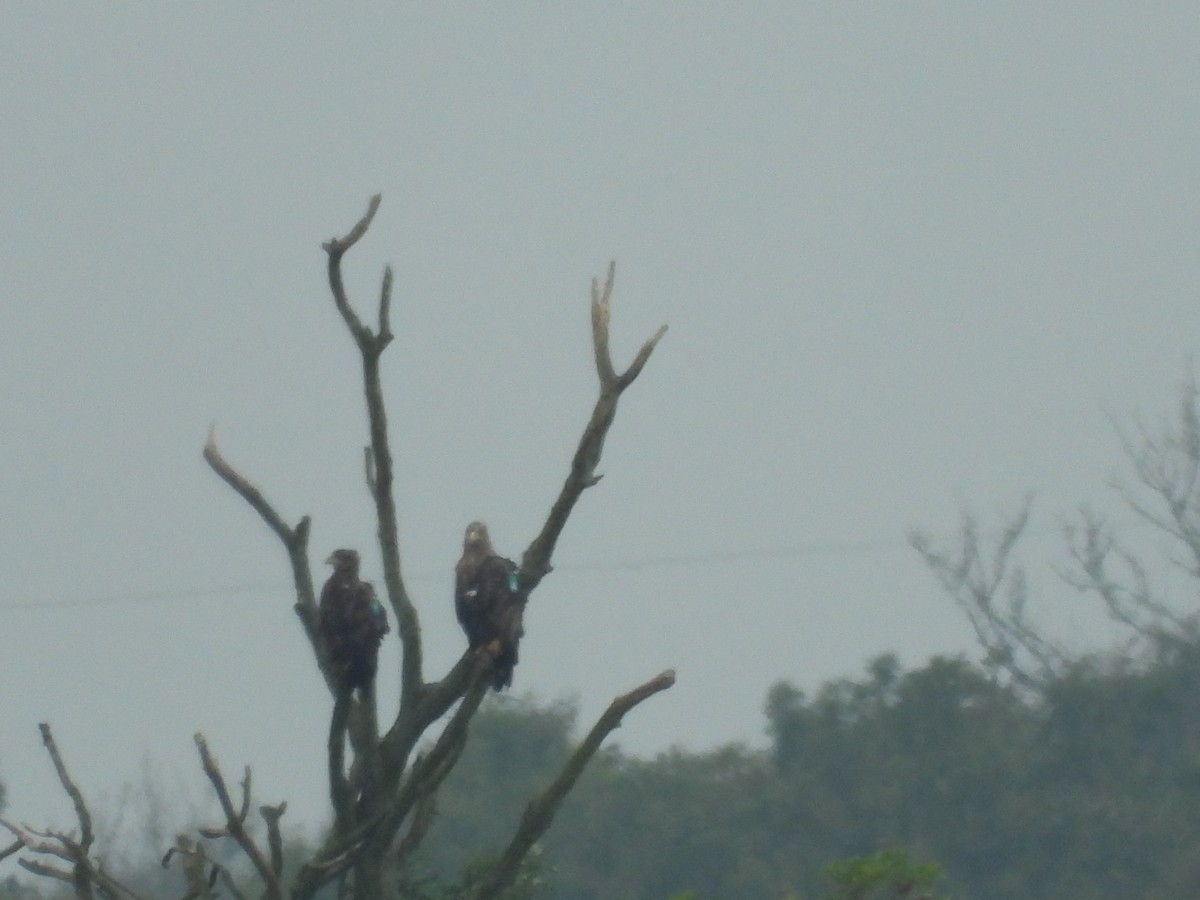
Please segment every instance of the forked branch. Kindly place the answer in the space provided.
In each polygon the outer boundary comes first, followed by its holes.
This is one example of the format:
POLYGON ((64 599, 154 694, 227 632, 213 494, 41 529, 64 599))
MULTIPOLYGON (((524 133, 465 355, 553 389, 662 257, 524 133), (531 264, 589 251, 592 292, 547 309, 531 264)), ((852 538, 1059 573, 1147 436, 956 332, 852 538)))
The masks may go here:
POLYGON ((615 262, 610 264, 607 277, 602 289, 595 278, 592 283, 591 315, 593 347, 600 392, 573 458, 570 471, 541 531, 523 554, 521 569, 521 588, 528 594, 551 569, 551 559, 558 539, 577 501, 584 490, 597 484, 602 476, 596 472, 608 431, 614 419, 619 397, 638 376, 667 329, 665 324, 640 348, 630 366, 623 372, 617 374, 612 361, 609 345, 610 334, 611 298, 615 275, 615 262))
POLYGON ((79 848, 82 853, 87 854, 94 840, 94 835, 91 817, 80 791, 71 778, 60 754, 48 723, 38 723, 44 745, 53 763, 60 783, 71 800, 81 829, 79 848))
POLYGON ((0 824, 14 835, 16 842, 4 850, 0 858, 22 850, 69 864, 69 869, 26 856, 19 859, 19 866, 32 873, 72 885, 76 898, 89 900, 98 894, 107 900, 145 900, 141 896, 105 872, 101 864, 90 857, 94 834, 91 816, 81 792, 70 776, 48 724, 43 722, 39 726, 45 747, 53 763, 61 785, 71 800, 79 826, 79 835, 55 831, 36 831, 27 827, 22 828, 2 819, 0 824))
POLYGON ((427 801, 453 767, 465 745, 468 725, 478 708, 487 690, 486 669, 480 662, 473 668, 473 679, 463 699, 431 749, 414 763, 386 806, 348 832, 333 832, 317 855, 302 867, 292 887, 292 900, 308 900, 327 883, 353 867, 366 855, 373 854, 381 860, 394 836, 410 813, 427 801))
POLYGON ((386 412, 380 380, 379 358, 393 338, 390 327, 390 306, 393 277, 390 267, 385 268, 380 291, 377 332, 372 332, 355 311, 346 292, 341 270, 341 260, 345 253, 365 235, 380 205, 382 195, 376 194, 371 199, 366 213, 344 237, 329 240, 323 246, 328 256, 328 279, 337 309, 360 350, 370 436, 366 462, 367 482, 375 507, 386 592, 396 618, 402 647, 401 704, 406 709, 416 701, 423 684, 419 618, 403 582, 398 540, 398 520, 393 494, 393 465, 388 438, 386 412))
MULTIPOLYGON (((242 785, 242 800, 240 810, 235 809, 217 762, 212 755, 202 734, 197 733, 194 739, 200 754, 203 769, 213 786, 225 818, 225 825, 217 828, 201 828, 201 834, 209 838, 228 836, 233 838, 252 863, 266 889, 266 896, 272 900, 282 900, 282 889, 279 878, 279 869, 270 862, 245 829, 245 821, 249 811, 251 775, 250 768, 246 767, 242 785)), ((274 817, 274 834, 278 836, 278 815, 274 817)))
MULTIPOLYGON (((572 460, 570 471, 541 531, 523 554, 520 575, 521 592, 527 597, 551 570, 550 562, 558 539, 577 501, 584 490, 598 483, 601 476, 596 473, 608 431, 613 422, 620 395, 638 376, 667 329, 665 324, 640 348, 629 368, 618 374, 612 362, 609 344, 610 336, 611 299, 616 269, 612 263, 603 287, 593 278, 591 307, 592 341, 599 388, 599 395, 572 460)), ((413 721, 398 719, 383 740, 384 759, 396 764, 405 758, 423 728, 444 714, 470 683, 473 664, 468 656, 464 656, 451 672, 440 681, 427 685, 413 721)))
POLYGON ((920 532, 910 532, 909 541, 946 590, 967 616, 986 655, 985 666, 1005 670, 1020 686, 1037 690, 1051 679, 1068 659, 1067 653, 1053 642, 1042 636, 1026 617, 1025 610, 1028 595, 1024 569, 1013 563, 1013 552, 1027 526, 1033 499, 1028 495, 1017 513, 1004 527, 992 548, 984 546, 976 520, 964 513, 959 549, 955 555, 935 549, 929 536, 920 532))

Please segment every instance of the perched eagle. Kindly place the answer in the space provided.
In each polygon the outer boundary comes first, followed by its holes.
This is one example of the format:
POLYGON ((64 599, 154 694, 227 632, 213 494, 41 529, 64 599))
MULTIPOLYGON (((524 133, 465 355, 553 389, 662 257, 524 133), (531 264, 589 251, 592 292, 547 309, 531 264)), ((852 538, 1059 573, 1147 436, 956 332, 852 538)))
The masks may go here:
POLYGON ((510 560, 496 554, 491 544, 486 525, 477 521, 468 526, 465 533, 463 554, 456 566, 455 606, 457 617, 467 637, 470 649, 475 650, 495 642, 492 685, 496 692, 511 684, 514 668, 518 660, 518 643, 524 633, 523 620, 525 598, 520 592, 517 566, 510 560))
POLYGON ((383 637, 389 630, 386 612, 376 596, 372 585, 359 579, 359 554, 353 549, 338 549, 325 561, 335 568, 322 590, 317 619, 317 629, 325 648, 326 657, 340 687, 347 692, 359 689, 365 698, 371 693, 376 672, 378 652, 383 637))

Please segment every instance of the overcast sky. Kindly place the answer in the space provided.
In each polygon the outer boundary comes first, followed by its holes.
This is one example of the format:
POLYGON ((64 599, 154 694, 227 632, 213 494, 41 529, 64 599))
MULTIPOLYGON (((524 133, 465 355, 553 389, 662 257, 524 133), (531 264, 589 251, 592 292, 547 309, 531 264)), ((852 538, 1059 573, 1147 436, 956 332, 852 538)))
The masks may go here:
MULTIPOLYGON (((360 460, 366 436, 355 350, 328 296, 320 242, 349 229, 376 191, 385 199, 369 235, 345 260, 349 288, 367 316, 385 263, 395 266, 394 342, 384 358, 406 574, 421 614, 430 676, 449 668, 465 645, 452 613, 452 570, 468 520, 486 519, 499 550, 517 556, 541 526, 596 394, 588 330, 588 283, 618 260, 611 343, 619 366, 665 321, 671 330, 623 402, 605 450, 603 483, 584 495, 560 542, 555 571, 533 597, 514 692, 575 699, 588 722, 616 695, 671 665, 679 683, 631 714, 615 739, 631 753, 765 741, 762 704, 770 683, 785 678, 809 690, 889 649, 913 666, 936 652, 974 652, 969 627, 904 541, 910 527, 952 540, 963 508, 989 516, 1038 492, 1033 539, 1056 554, 1059 515, 1086 501, 1104 508, 1107 481, 1121 459, 1112 418, 1169 416, 1196 347, 1200 277, 1200 18, 1184 3, 780 4, 5 4, 0 15, 0 356, 0 539, 7 576, 0 600, 0 774, 18 820, 70 820, 35 728, 48 719, 79 782, 99 806, 149 760, 205 797, 191 736, 202 729, 231 778, 249 762, 264 803, 288 799, 292 822, 318 823, 324 812, 322 750, 330 702, 293 613, 288 566, 279 541, 201 462, 205 429, 216 420, 223 452, 293 521, 310 513, 314 562, 339 545, 361 549, 367 578, 379 579, 379 555, 360 460)), ((1103 636, 1102 615, 1048 578, 1042 600, 1065 633, 1103 636)))

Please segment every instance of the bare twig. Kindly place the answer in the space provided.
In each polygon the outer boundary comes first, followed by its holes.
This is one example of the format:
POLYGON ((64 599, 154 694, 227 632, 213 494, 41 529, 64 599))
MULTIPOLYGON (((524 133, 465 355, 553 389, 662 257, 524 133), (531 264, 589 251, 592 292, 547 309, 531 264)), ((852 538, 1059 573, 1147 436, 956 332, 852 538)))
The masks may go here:
POLYGON ((28 827, 22 828, 7 820, 0 818, 0 825, 12 832, 17 839, 18 845, 32 852, 52 856, 68 862, 73 861, 73 855, 65 847, 60 845, 57 834, 46 832, 40 832, 28 827))
POLYGON ((249 779, 249 766, 242 784, 246 794, 241 812, 235 809, 216 761, 212 755, 202 734, 197 733, 194 739, 200 754, 203 769, 213 786, 226 819, 226 826, 218 832, 232 837, 250 860, 265 885, 270 900, 282 900, 282 888, 277 874, 244 827, 244 822, 248 809, 249 779))
POLYGON ((1024 570, 1012 563, 1013 551, 1026 529, 1033 501, 1032 496, 1027 496, 1018 512, 1004 526, 992 549, 985 554, 975 518, 964 514, 958 553, 952 556, 934 549, 929 536, 916 531, 909 535, 910 544, 917 550, 948 593, 966 614, 986 655, 985 664, 1008 672, 1015 682, 1026 688, 1037 690, 1060 669, 1069 655, 1054 643, 1042 637, 1025 617, 1027 594, 1024 570), (1033 660, 1033 671, 1021 654, 1033 660))
POLYGON ((498 860, 467 893, 468 900, 491 900, 512 884, 521 861, 550 825, 563 800, 609 733, 620 726, 622 718, 634 707, 655 694, 671 687, 675 681, 675 671, 667 670, 628 693, 615 698, 570 758, 549 788, 527 806, 514 836, 498 860))
MULTIPOLYGON (((377 193, 370 198, 367 211, 344 238, 333 238, 321 245, 327 253, 331 263, 339 263, 342 256, 365 235, 381 203, 382 195, 377 193)), ((361 330, 362 326, 346 298, 344 288, 341 284, 339 269, 337 288, 335 292, 335 300, 341 313, 354 332, 361 330)))
POLYGON ((1147 639, 1153 644, 1161 644, 1188 632, 1187 622, 1167 605, 1156 599, 1145 567, 1137 557, 1118 542, 1112 531, 1096 514, 1083 509, 1079 524, 1069 524, 1065 529, 1069 550, 1077 570, 1059 569, 1060 577, 1080 591, 1093 593, 1102 600, 1110 617, 1130 629, 1138 637, 1147 639), (1124 571, 1122 575, 1111 574, 1110 567, 1114 564, 1124 571))
POLYGON ((139 895, 105 872, 102 866, 91 859, 90 853, 94 838, 92 819, 81 792, 70 776, 48 724, 43 722, 39 726, 44 744, 56 770, 60 783, 72 802, 80 828, 79 839, 73 832, 39 831, 28 827, 22 828, 2 819, 0 824, 14 835, 17 841, 0 854, 0 859, 24 849, 32 853, 50 857, 70 864, 70 871, 37 859, 21 858, 17 863, 31 873, 72 884, 76 897, 86 900, 94 896, 93 889, 108 900, 132 899, 143 900, 139 895))
POLYGON ((31 873, 70 884, 75 880, 72 873, 38 861, 25 858, 18 860, 18 865, 31 873))
POLYGON ((81 830, 79 845, 81 850, 85 854, 89 852, 94 839, 93 827, 90 815, 80 791, 71 779, 60 754, 48 723, 42 722, 39 727, 45 747, 52 760, 61 785, 72 801, 81 830))
MULTIPOLYGON (((1177 419, 1155 430, 1143 422, 1135 422, 1132 430, 1116 426, 1134 480, 1114 479, 1113 485, 1129 509, 1156 530, 1170 537, 1174 543, 1168 554, 1170 561, 1192 578, 1200 577, 1200 394, 1193 374, 1182 387, 1177 419)), ((1095 513, 1083 508, 1076 521, 1064 528, 1074 566, 1059 573, 1070 585, 1100 598, 1111 619, 1131 629, 1130 646, 1141 639, 1158 651, 1195 643, 1197 617, 1181 611, 1186 605, 1173 603, 1153 584, 1146 564, 1117 537, 1115 529, 1095 513)))
POLYGON ((393 281, 393 273, 390 266, 385 266, 384 273, 381 284, 379 307, 379 340, 386 344, 393 338, 390 328, 390 304, 393 281))

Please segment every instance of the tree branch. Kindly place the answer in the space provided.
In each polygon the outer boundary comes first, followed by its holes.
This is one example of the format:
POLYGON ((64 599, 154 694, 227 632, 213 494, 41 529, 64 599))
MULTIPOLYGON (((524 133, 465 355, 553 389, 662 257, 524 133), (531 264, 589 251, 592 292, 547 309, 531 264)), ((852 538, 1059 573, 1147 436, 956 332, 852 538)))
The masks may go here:
POLYGON ((93 863, 90 853, 94 838, 92 819, 81 792, 71 778, 47 723, 40 723, 39 727, 43 741, 64 790, 71 799, 80 828, 80 836, 77 841, 74 835, 60 832, 38 832, 29 828, 20 828, 5 820, 0 820, 0 824, 14 835, 16 842, 0 854, 0 859, 24 848, 30 852, 51 857, 72 864, 69 871, 36 859, 22 858, 17 861, 19 865, 34 874, 72 884, 77 898, 88 900, 93 897, 93 888, 108 900, 121 900, 122 896, 138 900, 144 900, 139 895, 107 874, 99 863, 93 863))
MULTIPOLYGON (((1143 422, 1134 422, 1133 433, 1117 425, 1118 436, 1134 476, 1133 484, 1114 478, 1113 485, 1129 509, 1154 528, 1169 536, 1176 545, 1166 552, 1169 560, 1193 578, 1200 577, 1200 394, 1193 374, 1183 386, 1177 420, 1153 430, 1143 422)), ((1074 565, 1058 574, 1078 590, 1099 596, 1112 619, 1132 630, 1131 644, 1141 640, 1158 651, 1194 644, 1198 617, 1186 611, 1188 604, 1172 602, 1155 588, 1145 564, 1117 537, 1115 529, 1095 513, 1082 508, 1077 521, 1067 525, 1064 532, 1074 565)))
POLYGON ((20 851, 25 845, 22 839, 19 836, 12 844, 0 851, 0 861, 20 851))
POLYGON ((296 610, 316 655, 331 691, 334 692, 334 682, 327 670, 316 629, 316 600, 307 555, 307 545, 311 521, 309 516, 303 516, 295 528, 288 526, 256 486, 239 473, 222 455, 217 447, 215 425, 211 425, 203 452, 203 457, 213 471, 252 507, 281 540, 289 556, 297 599, 296 610))
POLYGON ((52 760, 61 785, 72 801, 81 830, 79 849, 85 855, 89 852, 94 839, 92 820, 81 793, 70 777, 60 754, 48 723, 39 723, 39 728, 45 747, 52 760))
POLYGON ((607 735, 620 726, 622 718, 633 708, 653 695, 671 687, 675 681, 675 671, 667 670, 628 693, 615 698, 570 758, 549 788, 527 806, 514 837, 495 864, 466 893, 467 900, 493 900, 512 884, 520 864, 536 841, 545 833, 566 796, 607 735))
POLYGON ((292 900, 307 900, 328 882, 355 865, 364 854, 373 850, 383 854, 411 810, 434 791, 449 772, 465 744, 467 727, 487 691, 487 660, 480 656, 475 662, 472 682, 463 699, 430 751, 415 762, 403 783, 393 791, 387 805, 349 832, 332 834, 322 849, 302 867, 292 886, 292 900))
POLYGON ((665 324, 640 348, 633 362, 625 372, 617 374, 613 366, 609 346, 610 303, 615 276, 615 262, 610 265, 603 289, 593 278, 591 312, 593 347, 600 392, 573 459, 570 471, 541 531, 525 551, 522 560, 520 576, 523 593, 529 594, 551 570, 551 559, 558 539, 577 501, 584 490, 597 484, 602 476, 595 471, 600 460, 606 435, 614 419, 619 396, 638 376, 667 329, 665 324))
POLYGON ((918 552, 946 590, 967 616, 986 655, 984 665, 1006 670, 1016 683, 1034 690, 1040 689, 1068 659, 1068 654, 1055 644, 1041 636, 1025 617, 1027 594, 1024 570, 1011 564, 1013 550, 1026 529, 1033 501, 1031 494, 1025 498, 1020 509, 1005 526, 986 559, 975 518, 963 515, 959 552, 952 557, 933 548, 930 538, 921 532, 910 532, 909 542, 918 552), (1036 667, 1034 672, 1020 656, 1021 652, 1031 658, 1036 667))
POLYGON ((402 865, 421 844, 436 818, 437 809, 436 792, 427 792, 418 799, 413 810, 409 827, 405 834, 398 842, 394 856, 394 861, 397 866, 402 865))
POLYGON ((328 255, 328 279, 335 304, 360 351, 371 442, 369 451, 368 484, 375 504, 385 588, 398 624, 397 629, 402 646, 401 707, 408 707, 415 703, 423 684, 419 618, 404 585, 399 551, 397 515, 393 494, 393 466, 387 434, 387 417, 380 380, 379 358, 393 338, 390 328, 390 302, 393 279, 391 267, 385 268, 379 299, 379 333, 373 334, 355 312, 346 293, 341 270, 341 258, 367 231, 380 205, 382 195, 376 194, 371 199, 366 213, 344 238, 333 238, 322 245, 328 255))
POLYGON ((201 833, 207 836, 218 836, 227 835, 233 837, 251 862, 266 886, 267 896, 271 900, 282 900, 282 890, 278 875, 245 829, 244 823, 249 807, 250 783, 250 770, 247 766, 243 783, 243 800, 241 812, 235 810, 219 768, 207 745, 205 738, 201 733, 196 733, 194 739, 200 754, 203 769, 213 786, 226 819, 226 826, 222 829, 202 829, 201 833))
POLYGON ((343 255, 364 236, 380 206, 382 194, 375 194, 370 198, 368 210, 345 237, 331 239, 322 245, 328 256, 328 275, 337 307, 353 336, 362 346, 372 341, 372 334, 362 323, 350 305, 345 291, 340 269, 340 262, 343 255))
POLYGON ((286 811, 287 805, 286 801, 275 806, 265 805, 259 807, 259 811, 267 827, 271 867, 276 876, 281 876, 283 866, 283 845, 280 824, 280 819, 286 811))
POLYGON ((17 864, 33 874, 61 881, 70 884, 74 882, 72 873, 35 860, 25 859, 20 859, 17 864))
POLYGON ((335 698, 334 707, 331 718, 327 748, 328 774, 331 804, 334 815, 334 829, 338 834, 350 827, 353 808, 349 782, 346 775, 344 757, 347 728, 352 699, 349 693, 342 693, 335 698))

